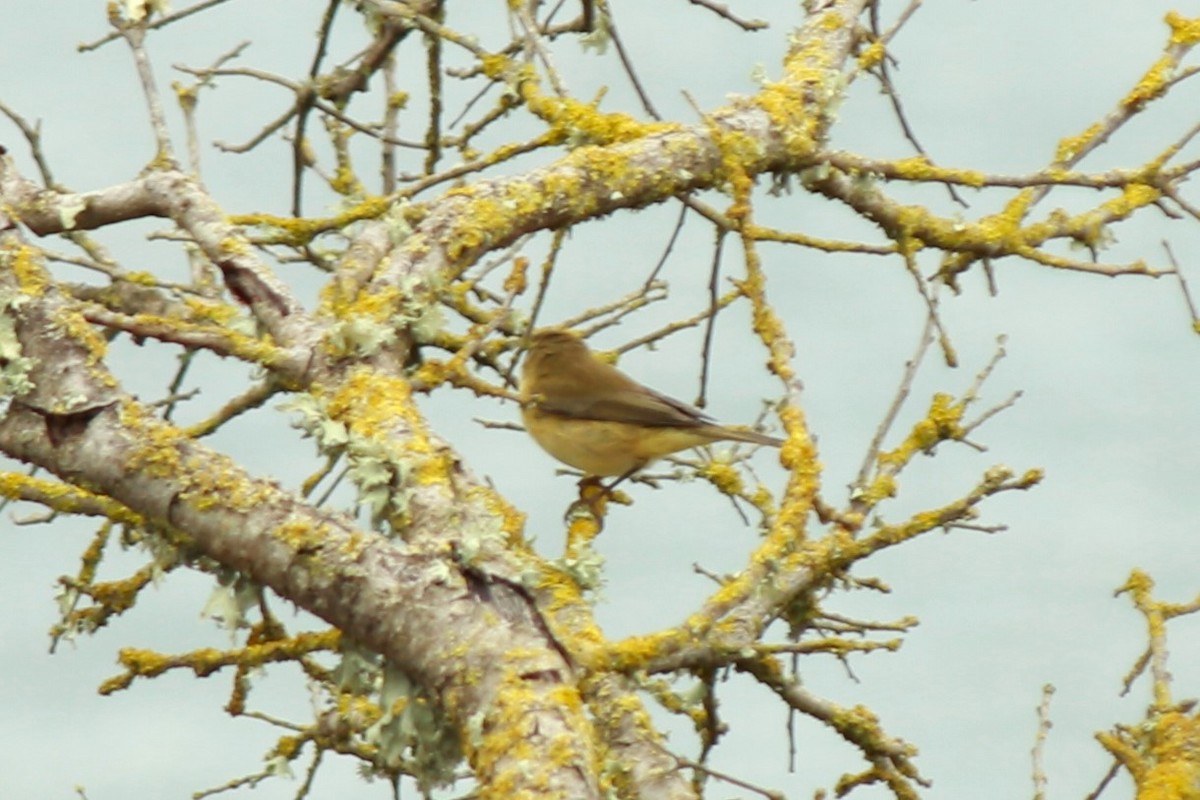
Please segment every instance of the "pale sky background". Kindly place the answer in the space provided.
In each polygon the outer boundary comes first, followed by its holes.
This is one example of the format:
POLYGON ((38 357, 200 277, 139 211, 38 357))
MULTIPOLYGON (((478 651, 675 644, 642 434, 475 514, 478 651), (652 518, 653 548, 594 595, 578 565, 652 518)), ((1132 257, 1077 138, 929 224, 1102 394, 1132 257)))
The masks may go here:
MULTIPOLYGON (((917 744, 930 799, 1030 797, 1030 754, 1042 684, 1056 685, 1046 763, 1053 798, 1081 797, 1094 788, 1110 764, 1093 733, 1140 719, 1150 696, 1145 678, 1120 699, 1121 679, 1146 646, 1142 619, 1114 591, 1136 565, 1156 578, 1160 598, 1184 602, 1200 591, 1195 540, 1200 531, 1200 349, 1176 281, 1056 273, 1006 259, 995 264, 1000 295, 990 298, 978 270, 965 277, 962 296, 944 298, 943 317, 963 367, 926 364, 898 431, 920 415, 933 391, 963 392, 1006 333, 1008 354, 983 392, 984 408, 1022 389, 1023 399, 974 435, 989 452, 950 447, 913 465, 901 478, 901 497, 881 510, 889 522, 958 497, 992 464, 1047 470, 1043 486, 984 503, 982 523, 1008 525, 1004 534, 936 533, 862 563, 855 574, 885 579, 892 594, 830 597, 827 610, 882 620, 921 617, 900 652, 853 659, 854 681, 827 658, 802 661, 805 686, 822 696, 875 709, 889 733, 917 744)), ((180 798, 258 769, 279 732, 253 720, 225 717, 229 678, 174 674, 101 699, 95 687, 116 672, 115 652, 126 645, 172 652, 230 643, 200 612, 213 580, 177 571, 109 629, 46 654, 57 575, 74 572, 95 522, 63 519, 48 527, 17 526, 8 515, 0 523, 0 657, 0 797, 70 798, 81 785, 91 800, 132 797, 180 798)), ((928 0, 893 45, 895 77, 911 122, 938 163, 1023 175, 1047 163, 1059 138, 1076 134, 1109 111, 1161 52, 1169 3, 1146 0, 928 0)), ((820 445, 826 498, 839 503, 922 329, 923 307, 898 260, 763 246, 770 295, 797 345, 805 408, 820 445)), ((105 33, 104 3, 16 1, 0 27, 0 101, 43 126, 46 153, 59 181, 81 191, 132 179, 153 154, 144 104, 123 45, 80 56, 74 46, 105 33)), ((613 637, 678 623, 711 588, 691 565, 718 572, 738 569, 757 537, 711 489, 669 482, 657 491, 635 486, 633 508, 614 507, 597 546, 608 562, 599 620, 613 637)), ((668 119, 696 120, 680 89, 708 110, 755 90, 755 69, 774 76, 798 3, 730 0, 738 14, 772 18, 772 30, 743 36, 682 0, 613 0, 621 33, 659 109, 668 119)), ((550 555, 561 549, 561 516, 576 489, 522 434, 480 428, 473 418, 515 421, 516 408, 443 392, 425 402, 433 426, 529 517, 528 530, 550 555)), ((723 712, 732 729, 713 766, 800 799, 862 765, 856 753, 818 725, 798 721, 796 772, 787 772, 784 709, 761 689, 735 677, 723 687, 723 712)), ((159 85, 181 78, 170 64, 204 65, 246 38, 254 42, 240 62, 298 77, 307 66, 322 3, 240 1, 150 38, 159 85)), ((551 322, 636 288, 659 258, 678 212, 673 206, 615 215, 574 231, 542 321, 551 322)), ((720 320, 708 410, 725 421, 750 421, 764 398, 777 393, 737 309, 720 320)), ((259 473, 296 486, 312 466, 311 450, 274 407, 243 419, 210 442, 259 473)), ((205 183, 228 211, 286 210, 288 158, 278 145, 250 159, 204 151, 205 183)), ((692 219, 664 270, 672 298, 598 338, 598 347, 617 345, 704 304, 712 236, 692 219)), ((1188 85, 1080 165, 1099 170, 1143 162, 1197 123, 1197 88, 1188 85)), ((203 141, 243 142, 291 101, 279 90, 228 78, 199 105, 203 141)), ((1119 228, 1103 260, 1166 263, 1160 242, 1168 238, 1193 286, 1200 287, 1200 227, 1152 213, 1119 228)), ((832 145, 880 158, 910 155, 874 83, 865 79, 849 93, 832 145)), ((690 401, 696 396, 698 331, 625 357, 622 368, 659 389, 690 401)), ((759 221, 830 237, 875 237, 870 227, 843 209, 797 192, 756 209, 759 221)), ((601 56, 564 41, 554 56, 580 98, 609 85, 604 109, 637 109, 611 50, 601 56)), ((169 275, 185 266, 175 245, 142 241, 162 225, 148 221, 99 234, 129 266, 169 275)), ((1188 617, 1169 627, 1177 699, 1200 695, 1200 620, 1188 617)), ((131 389, 149 400, 164 390, 148 364, 173 365, 173 351, 153 345, 118 348, 112 364, 131 389)), ((205 393, 179 415, 187 423, 235 392, 246 370, 207 358, 189 376, 205 393)), ((302 720, 307 696, 295 674, 276 668, 253 695, 260 709, 302 720)), ((386 787, 362 785, 348 760, 324 764, 312 797, 385 797, 386 787)), ((277 779, 226 797, 292 798, 300 782, 277 779)), ((7 120, 0 120, 0 141, 34 177, 25 141, 7 120)), ((358 25, 344 9, 335 61, 361 47, 358 25)), ((503 2, 458 2, 449 11, 493 16, 504 34, 503 2)), ((999 207, 1008 194, 968 195, 968 220, 999 207)), ((1038 209, 1094 204, 1096 194, 1059 192, 1038 209)), ((767 452, 754 462, 763 481, 778 490, 784 475, 767 452)), ((945 192, 930 189, 905 195, 947 210, 945 192)), ((132 553, 109 564, 109 578, 142 561, 132 553)), ((740 258, 731 241, 723 274, 737 275, 740 258)), ((1122 776, 1105 797, 1129 798, 1131 786, 1122 776)), ((734 787, 713 785, 712 798, 749 796, 734 787)), ((307 275, 298 279, 308 299, 320 284, 307 275)), ((526 250, 536 264, 544 236, 526 250)), ((674 743, 691 735, 672 723, 674 743)), ((404 46, 415 71, 422 56, 404 46)), ((902 4, 884 2, 889 19, 902 4)), ((415 94, 411 121, 424 107, 415 94)))

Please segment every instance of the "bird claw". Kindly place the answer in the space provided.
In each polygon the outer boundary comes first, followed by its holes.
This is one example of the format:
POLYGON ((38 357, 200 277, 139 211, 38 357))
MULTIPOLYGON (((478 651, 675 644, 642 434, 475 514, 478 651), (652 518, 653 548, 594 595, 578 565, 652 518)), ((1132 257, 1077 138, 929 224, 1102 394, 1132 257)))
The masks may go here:
POLYGON ((588 476, 579 481, 579 498, 572 502, 564 515, 564 521, 571 523, 581 516, 589 516, 601 527, 610 495, 609 488, 604 485, 600 478, 593 476, 588 476))

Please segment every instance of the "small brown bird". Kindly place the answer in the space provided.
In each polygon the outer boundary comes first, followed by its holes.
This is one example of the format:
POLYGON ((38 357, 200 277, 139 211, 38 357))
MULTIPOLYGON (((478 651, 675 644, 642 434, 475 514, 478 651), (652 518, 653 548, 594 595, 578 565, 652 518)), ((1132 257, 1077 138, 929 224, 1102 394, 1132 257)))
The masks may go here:
POLYGON ((748 429, 722 426, 695 408, 643 386, 610 365, 596 359, 578 335, 564 328, 547 328, 534 333, 522 369, 520 392, 523 421, 528 432, 547 453, 564 463, 595 476, 628 476, 667 454, 721 440, 729 440, 778 447, 783 441, 748 429))

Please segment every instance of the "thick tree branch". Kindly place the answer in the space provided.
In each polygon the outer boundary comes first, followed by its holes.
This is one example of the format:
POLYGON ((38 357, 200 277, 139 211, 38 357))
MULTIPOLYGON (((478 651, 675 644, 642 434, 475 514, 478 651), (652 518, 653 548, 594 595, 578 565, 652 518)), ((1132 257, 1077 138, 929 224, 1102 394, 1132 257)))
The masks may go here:
MULTIPOLYGON (((0 449, 119 501, 148 520, 183 531, 198 548, 342 629, 349 637, 382 654, 438 694, 461 731, 478 730, 478 740, 463 742, 484 786, 512 786, 517 793, 551 791, 565 797, 598 797, 591 727, 579 703, 562 703, 564 694, 573 694, 573 668, 537 621, 538 615, 510 591, 506 604, 482 588, 478 578, 454 567, 444 554, 402 547, 359 529, 342 516, 316 510, 274 484, 253 478, 229 459, 187 438, 118 390, 98 359, 92 335, 77 339, 66 331, 89 330, 31 260, 10 222, 0 233, 0 287, 22 348, 27 388, 12 398, 0 423, 0 449), (513 743, 517 741, 555 750, 563 757, 532 770, 513 743)), ((475 533, 486 548, 487 534, 475 533)))

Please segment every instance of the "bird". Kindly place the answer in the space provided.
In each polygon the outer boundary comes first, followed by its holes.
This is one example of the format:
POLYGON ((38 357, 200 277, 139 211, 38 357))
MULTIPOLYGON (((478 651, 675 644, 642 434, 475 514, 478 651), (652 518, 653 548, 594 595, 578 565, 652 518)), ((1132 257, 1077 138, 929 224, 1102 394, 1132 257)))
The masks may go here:
POLYGON ((598 360, 576 332, 559 326, 538 330, 532 335, 522 368, 519 394, 524 427, 540 447, 556 459, 593 477, 619 476, 617 483, 670 453, 725 440, 780 448, 784 441, 747 428, 721 425, 698 409, 646 387, 609 364, 598 360))

